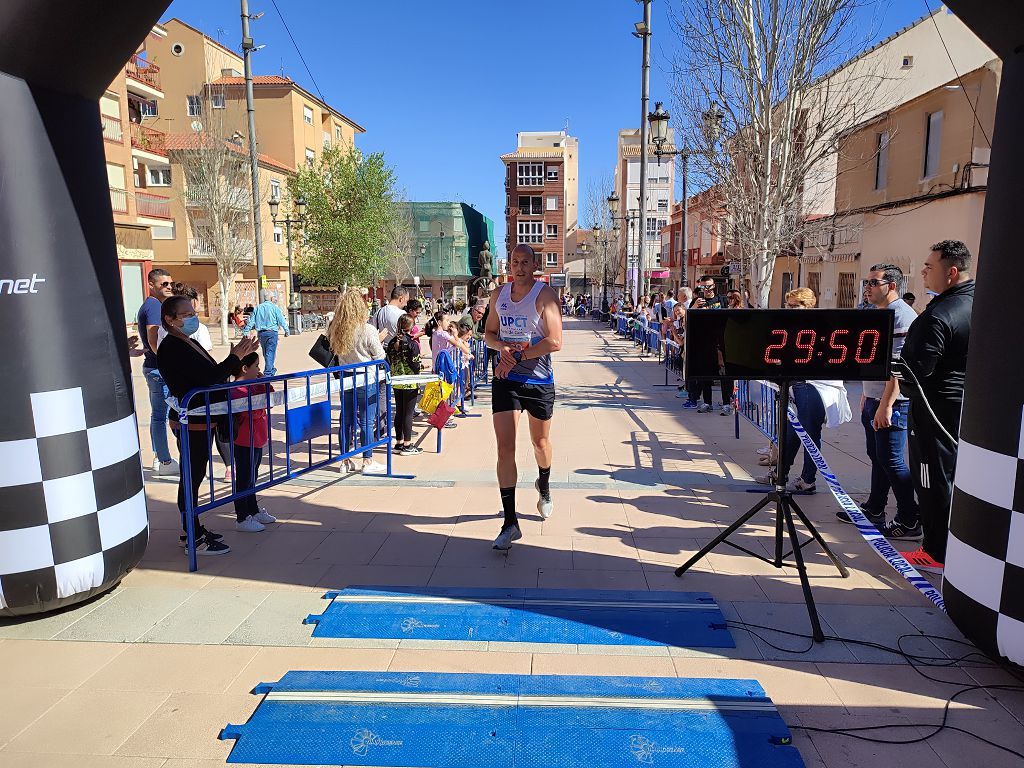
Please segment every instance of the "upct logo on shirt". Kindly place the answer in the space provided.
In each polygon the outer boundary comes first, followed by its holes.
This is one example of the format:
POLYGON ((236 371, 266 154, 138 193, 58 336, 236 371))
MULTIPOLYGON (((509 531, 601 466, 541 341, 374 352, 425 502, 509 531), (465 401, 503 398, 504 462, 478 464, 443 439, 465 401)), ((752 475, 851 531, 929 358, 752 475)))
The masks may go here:
POLYGON ((46 282, 44 278, 38 278, 35 272, 31 278, 0 279, 0 294, 35 294, 40 291, 36 287, 38 283, 46 282))
POLYGON ((525 330, 527 326, 527 318, 524 316, 501 316, 500 321, 502 326, 510 329, 525 330))

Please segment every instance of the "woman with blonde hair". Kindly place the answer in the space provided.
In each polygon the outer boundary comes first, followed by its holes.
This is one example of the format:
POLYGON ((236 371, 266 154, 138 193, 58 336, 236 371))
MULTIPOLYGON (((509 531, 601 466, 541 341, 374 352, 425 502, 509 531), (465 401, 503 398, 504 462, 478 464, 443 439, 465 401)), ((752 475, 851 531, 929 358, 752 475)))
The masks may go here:
MULTIPOLYGON (((328 331, 328 339, 338 366, 386 359, 377 328, 369 324, 369 308, 361 291, 354 288, 342 293, 336 306, 334 318, 328 331)), ((368 381, 363 371, 349 371, 343 377, 343 381, 352 386, 351 390, 343 390, 344 404, 344 419, 339 431, 342 452, 352 450, 357 423, 363 444, 373 442, 378 420, 378 387, 372 378, 368 381)), ((385 474, 386 468, 373 460, 372 448, 363 451, 362 473, 368 475, 385 474)), ((344 464, 347 471, 355 471, 355 463, 347 458, 344 464)))

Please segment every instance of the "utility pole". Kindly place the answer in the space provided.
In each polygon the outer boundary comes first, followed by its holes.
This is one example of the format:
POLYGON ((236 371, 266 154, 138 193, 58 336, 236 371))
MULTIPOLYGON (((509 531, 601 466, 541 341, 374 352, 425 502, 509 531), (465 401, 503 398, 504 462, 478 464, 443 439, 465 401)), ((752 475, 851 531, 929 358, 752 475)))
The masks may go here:
MULTIPOLYGON (((257 140, 255 118, 251 56, 255 46, 250 35, 249 23, 251 18, 249 14, 248 0, 241 0, 242 43, 247 116, 248 120, 248 139, 250 164, 255 248, 256 252, 257 294, 259 303, 267 299, 264 287, 264 269, 260 201, 260 193, 257 140)), ((261 13, 254 18, 260 18, 261 13)))
POLYGON ((642 88, 640 130, 641 159, 640 180, 640 247, 638 257, 638 276, 639 294, 647 295, 646 257, 647 183, 648 159, 648 117, 650 52, 651 18, 651 0, 642 0, 644 11, 642 26, 638 24, 634 34, 642 39, 642 88))
POLYGON ((683 167, 682 178, 682 219, 681 224, 683 244, 683 259, 681 275, 684 285, 687 281, 689 244, 688 199, 688 164, 689 154, 685 149, 682 154, 683 167))

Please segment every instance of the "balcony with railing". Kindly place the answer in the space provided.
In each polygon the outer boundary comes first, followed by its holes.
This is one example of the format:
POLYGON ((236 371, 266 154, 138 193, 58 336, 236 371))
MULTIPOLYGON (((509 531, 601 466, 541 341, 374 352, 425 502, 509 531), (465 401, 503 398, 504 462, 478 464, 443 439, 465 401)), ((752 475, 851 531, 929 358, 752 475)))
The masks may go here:
POLYGON ((114 213, 127 214, 128 210, 127 197, 127 190, 111 187, 109 188, 112 209, 114 213))
POLYGON ((101 118, 102 132, 104 140, 112 143, 123 144, 123 132, 122 123, 119 118, 101 114, 101 118))
POLYGON ((160 68, 137 54, 133 54, 126 64, 125 71, 127 77, 150 87, 158 91, 162 91, 160 76, 160 68))
POLYGON ((138 191, 135 196, 138 215, 142 217, 168 219, 172 218, 169 198, 162 196, 138 191))
POLYGON ((141 124, 132 122, 129 125, 132 148, 162 156, 167 158, 166 139, 166 134, 160 131, 141 124))
MULTIPOLYGON (((213 241, 204 236, 188 238, 188 254, 191 261, 213 261, 217 253, 213 241)), ((235 239, 232 243, 232 248, 236 254, 248 254, 248 258, 241 260, 250 264, 252 260, 255 246, 252 240, 235 239)))

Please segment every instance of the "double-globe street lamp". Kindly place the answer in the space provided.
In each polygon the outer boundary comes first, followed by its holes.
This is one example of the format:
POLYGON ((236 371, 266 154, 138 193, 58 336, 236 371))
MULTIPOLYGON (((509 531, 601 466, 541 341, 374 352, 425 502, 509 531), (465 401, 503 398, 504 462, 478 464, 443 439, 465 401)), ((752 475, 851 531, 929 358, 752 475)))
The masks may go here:
MULTIPOLYGON (((627 288, 627 294, 633 299, 634 278, 632 272, 632 267, 639 261, 639 257, 631 255, 629 251, 632 246, 632 235, 640 218, 639 210, 629 208, 623 216, 617 215, 619 208, 620 199, 614 191, 606 198, 611 221, 613 225, 613 232, 618 233, 621 228, 620 222, 625 222, 631 231, 626 243, 626 275, 629 281, 627 288)), ((633 300, 638 301, 639 295, 633 300)))
MULTIPOLYGON (((656 102, 655 111, 648 114, 647 118, 651 128, 652 140, 655 146, 655 154, 659 162, 661 157, 679 155, 682 159, 682 211, 681 234, 683 241, 684 264, 681 265, 682 278, 685 282, 689 248, 688 211, 688 169, 689 157, 692 151, 686 146, 678 150, 666 150, 663 146, 667 143, 670 114, 663 107, 663 102, 656 102)), ((723 115, 715 103, 702 114, 702 124, 704 135, 713 147, 720 137, 723 115)))
POLYGON ((290 231, 292 225, 299 227, 304 223, 306 207, 306 200, 301 196, 296 197, 294 201, 294 218, 290 216, 282 219, 278 219, 280 200, 275 196, 268 201, 272 222, 275 227, 280 223, 284 224, 286 228, 287 253, 290 285, 289 305, 288 303, 290 332, 295 333, 301 332, 301 321, 300 317, 301 299, 298 294, 296 277, 293 267, 293 257, 292 240, 290 231))

